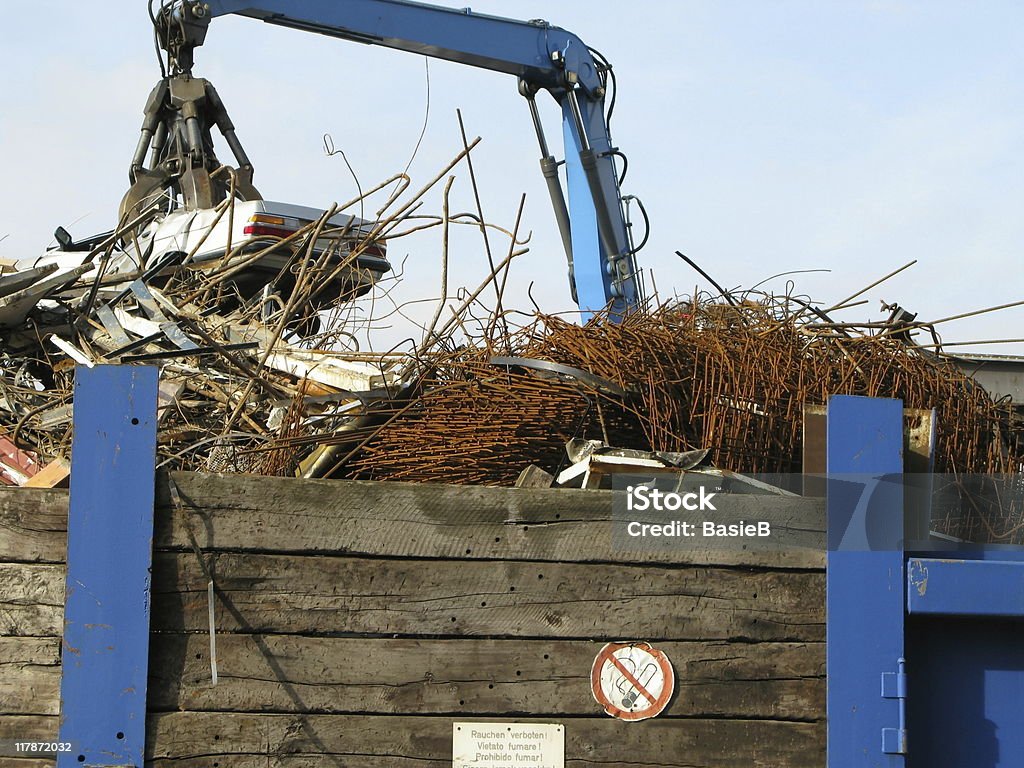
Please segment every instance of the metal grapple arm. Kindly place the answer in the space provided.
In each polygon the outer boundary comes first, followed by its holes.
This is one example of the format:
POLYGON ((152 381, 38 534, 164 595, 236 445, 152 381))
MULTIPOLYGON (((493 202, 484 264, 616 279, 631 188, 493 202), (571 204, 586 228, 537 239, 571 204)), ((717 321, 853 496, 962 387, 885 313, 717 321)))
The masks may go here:
POLYGON ((610 307, 613 316, 620 319, 641 300, 633 247, 623 205, 605 111, 605 79, 607 70, 576 35, 540 20, 521 21, 403 0, 178 0, 168 10, 169 27, 162 41, 178 67, 191 68, 194 48, 202 44, 210 19, 228 14, 242 15, 278 25, 344 39, 403 50, 517 76, 520 91, 528 100, 541 148, 541 163, 570 267, 570 277, 580 308, 587 314, 610 307), (534 97, 539 90, 547 90, 561 107, 568 196, 568 204, 562 189, 557 162, 548 149, 534 97))

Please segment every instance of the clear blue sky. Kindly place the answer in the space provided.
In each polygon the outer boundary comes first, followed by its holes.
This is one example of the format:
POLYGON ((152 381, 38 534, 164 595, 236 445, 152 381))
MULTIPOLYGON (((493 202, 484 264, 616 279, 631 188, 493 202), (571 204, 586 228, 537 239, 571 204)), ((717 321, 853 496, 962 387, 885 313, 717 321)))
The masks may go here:
MULTIPOLYGON (((474 10, 526 19, 541 17, 575 32, 612 59, 621 89, 613 125, 615 142, 631 157, 625 192, 642 196, 654 222, 650 244, 641 254, 642 266, 653 269, 661 294, 708 286, 671 253, 680 248, 727 286, 748 286, 783 270, 828 269, 828 273, 796 276, 797 290, 829 304, 915 257, 919 265, 868 294, 873 304, 845 312, 844 319, 879 318, 878 299, 898 301, 928 319, 1024 298, 1018 266, 1024 241, 1024 93, 1024 5, 1011 2, 755 2, 490 1, 473 3, 474 10)), ((111 0, 100 5, 51 1, 9 4, 0 31, 0 65, 9 76, 0 126, 3 175, 0 203, 0 258, 29 257, 46 246, 57 223, 80 235, 110 227, 123 191, 146 96, 158 76, 144 0, 111 0)), ((365 187, 405 167, 423 122, 425 91, 423 58, 287 30, 240 18, 216 19, 194 70, 217 85, 257 170, 256 184, 268 198, 321 206, 353 196, 354 185, 339 157, 325 158, 320 137, 327 131, 347 153, 365 187)), ((526 108, 511 78, 436 61, 430 63, 431 103, 427 134, 411 171, 416 184, 429 179, 461 146, 454 109, 461 106, 470 134, 484 137, 475 160, 488 219, 511 226, 521 193, 528 194, 524 228, 533 231, 532 252, 517 263, 509 293, 525 309, 527 282, 546 310, 568 309, 563 257, 537 165, 537 148, 526 108)), ((392 259, 408 254, 405 298, 437 295, 439 239, 434 235, 393 243, 392 259)), ((1024 307, 943 327, 946 341, 1024 336, 1024 307)), ((464 231, 452 245, 453 282, 474 287, 486 270, 478 235, 464 231)), ((453 209, 472 210, 471 186, 463 168, 453 188, 453 209)), ((559 136, 554 102, 545 104, 551 138, 559 136)), ((1024 345, 979 350, 1024 353, 1024 345)), ((426 207, 441 211, 436 194, 426 207)), ((784 278, 768 285, 783 291, 784 278)))

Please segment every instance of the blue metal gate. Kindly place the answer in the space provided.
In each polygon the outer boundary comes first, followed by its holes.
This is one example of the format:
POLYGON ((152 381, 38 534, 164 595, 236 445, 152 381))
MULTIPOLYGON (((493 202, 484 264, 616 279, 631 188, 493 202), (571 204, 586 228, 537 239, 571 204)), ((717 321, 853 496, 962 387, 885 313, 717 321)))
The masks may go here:
POLYGON ((906 541, 902 485, 903 417, 901 401, 842 396, 830 398, 828 409, 828 562, 827 615, 828 667, 828 768, 1000 768, 1024 765, 1024 548, 1017 547, 961 547, 940 552, 927 545, 917 549, 906 541))

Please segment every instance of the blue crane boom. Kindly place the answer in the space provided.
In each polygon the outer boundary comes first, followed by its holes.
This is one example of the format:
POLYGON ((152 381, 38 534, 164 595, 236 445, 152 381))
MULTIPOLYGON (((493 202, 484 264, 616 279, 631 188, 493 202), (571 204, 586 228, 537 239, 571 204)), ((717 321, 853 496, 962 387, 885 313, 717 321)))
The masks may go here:
MULTIPOLYGON (((234 13, 282 26, 416 53, 517 76, 520 93, 527 98, 541 150, 541 163, 569 267, 570 288, 585 318, 609 307, 613 319, 620 320, 641 301, 633 243, 614 158, 619 152, 611 143, 605 105, 606 81, 610 67, 574 34, 541 20, 522 21, 404 0, 178 0, 162 5, 158 34, 176 74, 169 79, 171 92, 185 93, 191 72, 194 48, 202 45, 211 19, 234 13), (563 192, 558 165, 548 147, 535 97, 540 90, 547 90, 561 107, 568 199, 563 192)), ((247 180, 251 181, 251 167, 211 86, 206 88, 206 97, 216 108, 215 120, 224 133, 247 180)), ((133 181, 140 168, 145 147, 157 125, 150 120, 133 163, 133 181)), ((193 120, 196 145, 203 127, 193 120)), ((188 93, 177 100, 185 104, 192 97, 188 93)), ((155 91, 155 102, 165 98, 155 91)), ((185 108, 177 108, 189 121, 185 108)))

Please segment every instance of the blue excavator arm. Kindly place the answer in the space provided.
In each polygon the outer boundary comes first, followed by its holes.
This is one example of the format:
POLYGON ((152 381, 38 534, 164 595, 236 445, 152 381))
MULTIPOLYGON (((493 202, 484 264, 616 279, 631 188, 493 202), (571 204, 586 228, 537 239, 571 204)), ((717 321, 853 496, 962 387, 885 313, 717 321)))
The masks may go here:
POLYGON ((527 22, 404 0, 207 0, 198 3, 187 0, 179 8, 184 34, 177 57, 191 70, 192 48, 202 43, 210 19, 229 14, 246 16, 273 24, 416 53, 517 76, 521 95, 527 97, 541 149, 541 163, 566 253, 574 295, 585 317, 609 307, 614 319, 621 319, 641 300, 633 246, 620 189, 605 109, 605 70, 585 44, 572 33, 539 20, 527 22), (534 97, 541 89, 549 92, 561 107, 568 197, 568 204, 562 189, 557 162, 550 153, 534 97))

